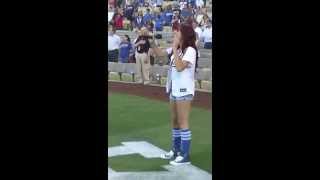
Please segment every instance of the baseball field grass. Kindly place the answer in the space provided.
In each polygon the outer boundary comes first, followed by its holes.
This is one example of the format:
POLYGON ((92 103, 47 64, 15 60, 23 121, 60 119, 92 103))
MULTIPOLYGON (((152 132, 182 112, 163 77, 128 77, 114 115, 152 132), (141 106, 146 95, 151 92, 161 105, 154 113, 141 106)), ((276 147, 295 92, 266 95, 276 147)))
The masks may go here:
MULTIPOLYGON (((121 142, 132 141, 146 141, 162 149, 166 150, 170 150, 171 140, 170 114, 169 103, 150 99, 143 97, 136 96, 112 92, 108 96, 108 147, 121 145, 121 142)), ((212 174, 212 138, 211 134, 212 130, 212 112, 201 108, 193 107, 190 116, 190 129, 192 132, 191 159, 192 164, 212 174)), ((159 171, 163 170, 160 166, 169 164, 167 160, 157 159, 147 159, 137 154, 133 154, 108 158, 108 165, 117 171, 159 171)))

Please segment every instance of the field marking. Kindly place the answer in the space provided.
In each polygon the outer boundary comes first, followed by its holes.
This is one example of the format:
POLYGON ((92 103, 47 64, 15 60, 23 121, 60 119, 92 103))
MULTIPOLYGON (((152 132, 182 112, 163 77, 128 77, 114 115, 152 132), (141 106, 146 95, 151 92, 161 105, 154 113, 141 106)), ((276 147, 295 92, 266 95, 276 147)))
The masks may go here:
MULTIPOLYGON (((184 180, 211 180, 213 175, 195 166, 191 165, 174 166, 170 165, 165 165, 161 167, 169 171, 160 171, 138 172, 118 172, 114 171, 111 167, 108 167, 108 179, 113 180, 175 180, 179 179, 184 180)), ((108 157, 113 157, 123 155, 135 154, 139 154, 148 159, 153 158, 160 158, 161 154, 167 152, 145 141, 132 141, 130 142, 123 142, 121 146, 117 146, 108 148, 108 157)))
POLYGON ((120 155, 124 155, 135 154, 136 152, 125 146, 118 146, 114 147, 108 148, 108 157, 118 156, 120 155))

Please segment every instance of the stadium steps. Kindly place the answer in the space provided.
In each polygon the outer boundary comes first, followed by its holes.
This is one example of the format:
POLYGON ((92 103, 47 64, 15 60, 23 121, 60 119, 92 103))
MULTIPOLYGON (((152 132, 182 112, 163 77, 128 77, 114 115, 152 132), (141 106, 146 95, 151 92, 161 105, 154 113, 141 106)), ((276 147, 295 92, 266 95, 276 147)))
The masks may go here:
MULTIPOLYGON (((135 83, 135 76, 134 76, 136 72, 135 63, 117 63, 109 62, 108 65, 108 81, 113 81, 117 82, 119 81, 129 83, 135 83)), ((196 88, 200 90, 204 90, 210 92, 212 91, 212 68, 198 68, 194 78, 196 78, 195 83, 196 88)), ((167 74, 169 67, 166 65, 163 66, 155 65, 151 67, 150 72, 151 81, 153 85, 165 86, 167 74)))

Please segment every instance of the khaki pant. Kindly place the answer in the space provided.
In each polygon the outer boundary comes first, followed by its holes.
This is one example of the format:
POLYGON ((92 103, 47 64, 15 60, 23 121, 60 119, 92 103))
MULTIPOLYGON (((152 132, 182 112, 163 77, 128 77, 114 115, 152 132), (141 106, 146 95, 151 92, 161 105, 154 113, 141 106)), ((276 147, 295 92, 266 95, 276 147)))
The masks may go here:
POLYGON ((137 51, 135 55, 136 61, 136 66, 137 72, 136 76, 138 80, 138 82, 142 83, 146 83, 145 84, 150 82, 149 76, 150 72, 150 59, 148 54, 146 53, 137 53, 137 51), (147 63, 144 62, 146 61, 147 63))

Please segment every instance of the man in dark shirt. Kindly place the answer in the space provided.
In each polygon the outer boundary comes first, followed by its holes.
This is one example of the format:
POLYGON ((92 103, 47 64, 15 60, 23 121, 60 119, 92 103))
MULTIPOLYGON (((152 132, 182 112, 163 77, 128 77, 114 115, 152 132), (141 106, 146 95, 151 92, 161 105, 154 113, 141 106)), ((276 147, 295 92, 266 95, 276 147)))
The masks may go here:
POLYGON ((127 4, 129 5, 126 5, 124 12, 124 16, 130 21, 130 25, 131 29, 132 30, 134 22, 134 18, 133 16, 134 10, 134 6, 131 4, 127 4))
POLYGON ((124 16, 130 21, 134 20, 133 19, 134 6, 130 4, 128 5, 126 5, 124 16))
POLYGON ((137 75, 138 83, 149 84, 150 82, 149 76, 150 68, 150 60, 149 53, 150 45, 148 39, 148 31, 146 28, 142 28, 140 32, 139 36, 135 42, 136 51, 135 55, 137 68, 137 75))
POLYGON ((147 53, 149 51, 150 45, 148 41, 148 37, 146 36, 139 36, 137 40, 136 41, 136 49, 138 53, 147 53))

